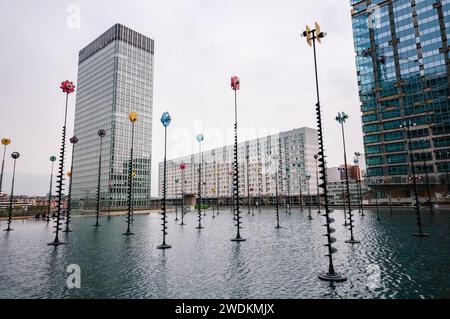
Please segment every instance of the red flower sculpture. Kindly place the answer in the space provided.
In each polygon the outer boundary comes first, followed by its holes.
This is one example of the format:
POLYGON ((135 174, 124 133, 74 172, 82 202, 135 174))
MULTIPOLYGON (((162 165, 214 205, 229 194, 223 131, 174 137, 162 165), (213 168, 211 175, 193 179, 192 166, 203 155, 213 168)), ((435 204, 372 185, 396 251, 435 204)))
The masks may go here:
POLYGON ((68 94, 73 93, 75 89, 75 84, 74 86, 73 82, 67 80, 63 82, 62 81, 60 88, 61 88, 63 92, 68 94))
POLYGON ((239 77, 235 76, 234 76, 232 77, 231 78, 231 88, 236 91, 236 90, 240 90, 240 81, 239 77))
POLYGON ((180 165, 180 169, 183 170, 186 168, 186 163, 181 163, 180 165))

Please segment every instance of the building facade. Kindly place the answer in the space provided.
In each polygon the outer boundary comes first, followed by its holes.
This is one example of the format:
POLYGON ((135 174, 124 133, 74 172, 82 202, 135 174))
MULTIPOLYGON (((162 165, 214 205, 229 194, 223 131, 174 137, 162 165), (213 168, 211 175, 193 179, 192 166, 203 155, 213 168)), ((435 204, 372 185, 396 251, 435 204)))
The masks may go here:
POLYGON ((364 136, 365 155, 369 185, 401 197, 409 197, 412 189, 412 162, 418 177, 419 191, 422 196, 427 192, 427 184, 431 185, 433 197, 444 190, 443 185, 448 184, 448 174, 450 170, 450 98, 449 77, 450 71, 448 38, 450 34, 450 0, 351 0, 355 51, 364 136), (403 124, 406 119, 414 125, 410 130, 412 161, 410 160, 407 130, 403 124))
POLYGON ((135 124, 133 171, 137 174, 134 178, 134 206, 144 206, 150 202, 151 186, 152 117, 153 106, 153 76, 154 44, 153 40, 122 25, 116 24, 79 52, 78 76, 74 133, 80 141, 75 147, 74 158, 72 195, 74 207, 89 208, 95 205, 100 147, 100 138, 96 133, 101 129, 106 130, 106 135, 103 139, 101 179, 101 200, 102 206, 111 204, 112 207, 125 207, 127 202, 128 171, 131 140, 131 125, 128 119, 129 111, 137 112, 139 118, 135 124))
MULTIPOLYGON (((316 166, 314 156, 318 151, 317 130, 309 128, 300 128, 240 143, 238 147, 240 194, 244 200, 249 194, 254 203, 260 198, 273 198, 276 193, 276 184, 278 180, 278 191, 280 197, 299 196, 300 186, 305 195, 308 187, 304 176, 308 174, 315 176, 316 166)), ((227 146, 203 152, 202 171, 202 197, 213 199, 219 198, 228 199, 232 196, 232 180, 233 146, 227 146)), ((167 198, 178 198, 182 193, 196 196, 198 189, 200 156, 199 153, 167 161, 167 198), (179 164, 186 163, 186 168, 182 171, 179 164)), ((163 173, 163 162, 159 162, 159 196, 162 197, 163 173)), ((312 194, 317 194, 316 181, 313 177, 310 182, 312 194)))
MULTIPOLYGON (((344 205, 344 199, 346 206, 348 200, 345 171, 345 164, 340 166, 327 168, 327 175, 328 195, 331 203, 335 205, 344 205)), ((351 205, 354 206, 352 210, 358 210, 358 206, 360 202, 360 197, 364 200, 369 189, 362 178, 359 166, 353 165, 348 165, 350 195, 351 205)))

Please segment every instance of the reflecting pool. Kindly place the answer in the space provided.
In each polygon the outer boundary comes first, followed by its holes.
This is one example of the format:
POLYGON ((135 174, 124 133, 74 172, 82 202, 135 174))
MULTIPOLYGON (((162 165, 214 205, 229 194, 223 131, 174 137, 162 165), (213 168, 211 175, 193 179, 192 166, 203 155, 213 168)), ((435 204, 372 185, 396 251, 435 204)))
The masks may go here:
MULTIPOLYGON (((327 269, 325 238, 324 218, 313 209, 313 220, 307 220, 307 212, 294 207, 290 215, 281 210, 280 219, 281 229, 275 229, 276 222, 274 209, 266 209, 252 217, 243 209, 243 223, 242 236, 248 240, 241 243, 230 242, 235 234, 233 214, 225 207, 216 218, 212 218, 212 211, 208 211, 202 222, 204 229, 196 230, 197 216, 194 212, 186 213, 184 227, 174 220, 175 214, 169 214, 167 241, 173 248, 165 251, 155 249, 161 242, 161 216, 155 213, 136 215, 132 224, 133 236, 123 236, 126 226, 125 216, 100 218, 101 227, 92 227, 95 221, 94 217, 73 217, 73 232, 60 237, 67 244, 59 247, 46 246, 52 239, 53 224, 35 220, 13 221, 13 232, 0 232, 0 298, 450 298, 450 212, 441 210, 431 214, 425 209, 422 214, 425 229, 432 237, 420 238, 411 235, 416 230, 414 210, 399 210, 390 215, 389 210, 382 210, 378 221, 375 211, 367 210, 364 217, 355 212, 355 238, 361 240, 361 244, 351 245, 343 242, 350 237, 344 225, 343 211, 337 209, 333 215, 337 241, 335 245, 338 251, 334 256, 336 270, 345 274, 349 278, 345 283, 332 284, 318 280, 317 275, 327 269), (68 289, 66 282, 68 276, 67 267, 72 264, 80 265, 81 272, 81 288, 68 289)), ((6 228, 6 222, 1 222, 1 229, 6 228)))

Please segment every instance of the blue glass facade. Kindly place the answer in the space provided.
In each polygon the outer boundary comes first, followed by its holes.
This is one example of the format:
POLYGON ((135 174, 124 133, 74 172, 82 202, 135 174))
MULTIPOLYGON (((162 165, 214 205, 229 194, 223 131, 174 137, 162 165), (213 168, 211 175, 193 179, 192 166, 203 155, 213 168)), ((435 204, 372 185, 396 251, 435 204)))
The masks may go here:
POLYGON ((449 49, 447 40, 450 35, 450 0, 351 0, 354 41, 364 137, 365 152, 368 175, 383 180, 387 183, 401 185, 410 183, 408 178, 411 173, 405 129, 401 125, 406 118, 416 124, 411 130, 410 134, 412 141, 411 146, 417 172, 422 173, 428 170, 433 183, 438 184, 442 182, 450 168, 450 128, 449 49))

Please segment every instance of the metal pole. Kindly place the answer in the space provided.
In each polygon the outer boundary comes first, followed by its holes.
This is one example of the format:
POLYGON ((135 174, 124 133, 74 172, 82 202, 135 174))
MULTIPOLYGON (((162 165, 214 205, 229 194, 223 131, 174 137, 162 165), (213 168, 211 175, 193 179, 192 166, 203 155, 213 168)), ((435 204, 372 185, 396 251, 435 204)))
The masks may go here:
POLYGON ((163 250, 171 248, 171 246, 166 243, 167 228, 166 213, 166 203, 167 181, 167 159, 166 155, 167 145, 167 127, 168 126, 164 125, 164 138, 165 136, 164 143, 164 162, 163 175, 164 173, 163 182, 163 191, 162 212, 162 236, 163 234, 162 240, 162 244, 158 246, 157 245, 157 249, 161 249, 163 250))
POLYGON ((54 163, 52 160, 51 165, 51 170, 50 185, 49 189, 48 202, 47 207, 48 205, 47 216, 47 220, 46 218, 47 224, 50 222, 51 204, 52 195, 52 191, 53 185, 52 187, 53 175, 54 163))
POLYGON ((235 96, 235 122, 234 129, 235 127, 234 156, 234 193, 235 205, 236 227, 237 231, 236 236, 232 241, 240 242, 247 240, 240 237, 240 232, 241 226, 242 222, 241 222, 239 202, 240 201, 239 196, 239 169, 238 164, 239 166, 238 157, 238 128, 237 105, 237 89, 234 90, 235 96))
POLYGON ((60 217, 62 205, 63 190, 64 176, 64 161, 65 155, 66 133, 67 111, 68 103, 68 99, 69 93, 66 93, 66 98, 65 113, 64 124, 62 132, 62 142, 60 152, 59 165, 57 187, 57 210, 55 226, 54 225, 55 231, 55 236, 54 241, 48 244, 49 245, 57 246, 65 243, 59 241, 59 232, 61 229, 60 217))
POLYGON ((13 171, 13 173, 11 191, 9 203, 8 222, 7 230, 6 228, 5 231, 8 232, 14 230, 10 227, 12 220, 12 211, 13 207, 14 189, 15 178, 16 162, 16 158, 14 158, 13 171))
POLYGON ((132 128, 131 143, 130 156, 128 168, 128 203, 127 218, 127 230, 123 235, 131 235, 135 234, 131 232, 130 227, 132 208, 132 202, 133 198, 132 193, 132 188, 133 170, 132 172, 133 164, 133 158, 134 136, 134 127, 135 125, 133 120, 132 122, 132 128))
POLYGON ((275 201, 276 207, 276 218, 277 224, 275 228, 279 229, 283 227, 280 226, 279 217, 279 202, 278 197, 279 199, 278 190, 278 167, 277 170, 275 174, 276 192, 276 197, 275 201))
POLYGON ((316 182, 317 198, 318 204, 317 202, 318 208, 318 213, 320 213, 321 207, 320 193, 319 184, 318 164, 318 155, 315 155, 315 159, 316 171, 316 182))
POLYGON ((346 186, 347 191, 348 209, 348 215, 350 235, 350 239, 345 242, 348 243, 353 244, 357 243, 360 243, 360 241, 354 239, 353 232, 353 228, 354 228, 353 224, 351 202, 351 196, 349 182, 348 168, 346 152, 345 134, 344 129, 344 122, 342 122, 341 125, 342 135, 343 139, 344 159, 345 170, 346 186))
POLYGON ((413 233, 414 236, 419 236, 423 237, 425 236, 429 236, 429 234, 423 232, 422 227, 422 223, 420 211, 420 207, 417 187, 416 178, 416 173, 415 168, 414 157, 412 152, 411 141, 410 130, 411 122, 406 123, 405 121, 406 126, 407 130, 408 145, 408 149, 410 157, 411 167, 413 181, 414 191, 415 203, 415 207, 417 218, 418 233, 413 233))
POLYGON ((100 135, 100 143, 98 171, 97 187, 96 202, 96 223, 92 226, 97 227, 101 226, 99 223, 100 203, 100 198, 101 180, 102 152, 103 135, 100 135))
POLYGON ((2 162, 0 174, 0 193, 2 193, 2 186, 4 171, 5 158, 6 152, 7 144, 5 144, 4 147, 3 157, 2 162))

